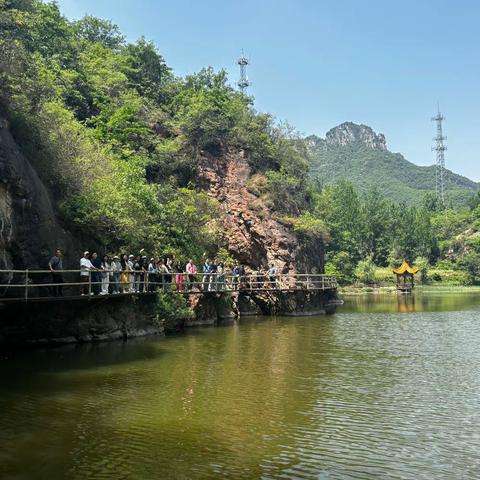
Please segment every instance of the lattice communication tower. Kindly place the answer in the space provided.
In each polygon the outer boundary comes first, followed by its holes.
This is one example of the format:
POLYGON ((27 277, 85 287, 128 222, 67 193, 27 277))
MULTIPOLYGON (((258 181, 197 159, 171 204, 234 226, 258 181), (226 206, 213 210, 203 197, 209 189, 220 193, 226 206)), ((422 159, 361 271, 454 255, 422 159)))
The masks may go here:
POLYGON ((443 135, 442 122, 445 118, 443 117, 438 109, 436 116, 432 117, 432 121, 436 122, 437 134, 434 138, 435 144, 431 150, 436 152, 435 177, 435 187, 437 199, 441 205, 445 205, 445 183, 446 179, 445 164, 445 155, 444 153, 447 149, 444 143, 447 137, 443 135))
POLYGON ((240 89, 242 93, 244 93, 247 87, 251 85, 251 83, 248 79, 247 74, 247 65, 249 65, 249 61, 248 59, 244 54, 243 49, 240 57, 237 62, 240 67, 240 78, 237 84, 240 89))

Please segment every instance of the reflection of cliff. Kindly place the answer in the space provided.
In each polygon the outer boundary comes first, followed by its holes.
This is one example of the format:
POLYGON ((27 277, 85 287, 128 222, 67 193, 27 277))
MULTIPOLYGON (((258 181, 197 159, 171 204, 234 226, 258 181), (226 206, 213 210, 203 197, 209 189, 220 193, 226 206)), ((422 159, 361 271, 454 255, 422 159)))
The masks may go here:
MULTIPOLYGON (((280 463, 270 462, 295 445, 296 437, 305 437, 311 432, 312 418, 308 413, 323 393, 313 379, 319 377, 330 383, 335 368, 328 347, 332 342, 333 321, 322 319, 269 320, 226 329, 201 329, 181 337, 173 337, 166 341, 134 341, 126 346, 120 343, 74 347, 80 354, 65 355, 62 351, 48 350, 50 362, 42 366, 38 351, 26 354, 28 368, 41 373, 30 382, 35 386, 25 395, 23 382, 13 382, 19 393, 7 399, 9 415, 0 415, 0 425, 9 427, 14 419, 15 429, 1 429, 0 445, 7 454, 32 445, 42 438, 42 452, 63 452, 68 445, 67 462, 59 467, 55 456, 43 471, 56 478, 61 472, 74 478, 104 477, 108 478, 137 477, 139 471, 146 478, 229 478, 246 479, 268 477, 270 467, 278 470, 280 463)), ((38 466, 38 449, 31 448, 33 462, 18 466, 18 455, 4 455, 20 471, 28 470, 27 478, 36 477, 32 465, 38 466)), ((286 454, 297 455, 293 447, 286 454)))
POLYGON ((275 262, 277 266, 285 271, 295 272, 310 271, 312 267, 316 267, 317 271, 323 271, 323 246, 320 242, 307 252, 299 242, 296 234, 277 219, 274 214, 261 198, 250 192, 246 186, 251 174, 251 169, 247 159, 242 152, 230 152, 223 157, 204 157, 199 164, 198 183, 220 202, 224 209, 223 225, 228 248, 231 253, 238 261, 255 269, 265 268, 270 262, 275 262))
MULTIPOLYGON (((220 465, 229 464, 229 472, 239 472, 234 478, 259 478, 271 459, 281 454, 282 445, 291 445, 294 437, 303 429, 307 432, 312 418, 305 414, 311 409, 321 392, 317 392, 312 378, 318 376, 325 379, 330 378, 334 367, 321 349, 331 340, 330 330, 332 323, 323 319, 268 320, 260 323, 245 324, 240 328, 205 330, 188 336, 170 348, 176 354, 150 384, 159 386, 152 392, 143 392, 142 395, 161 396, 167 401, 149 414, 154 418, 180 415, 182 430, 178 433, 182 439, 188 438, 188 444, 202 459, 202 466, 215 461, 220 465), (208 439, 215 438, 215 445, 208 445, 208 439), (223 456, 220 462, 216 455, 220 450, 223 456)), ((163 426, 168 427, 167 435, 172 435, 168 422, 157 423, 159 435, 163 435, 163 426)), ((136 420, 131 418, 132 427, 136 420)))

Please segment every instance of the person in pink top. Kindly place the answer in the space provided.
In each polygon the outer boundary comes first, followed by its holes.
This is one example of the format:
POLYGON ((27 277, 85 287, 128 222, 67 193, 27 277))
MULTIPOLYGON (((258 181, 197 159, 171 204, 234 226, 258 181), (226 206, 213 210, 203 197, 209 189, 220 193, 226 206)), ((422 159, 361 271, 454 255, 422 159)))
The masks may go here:
POLYGON ((197 272, 197 268, 192 259, 190 259, 187 264, 186 266, 186 270, 188 282, 188 289, 191 290, 195 281, 195 276, 197 272))
POLYGON ((174 267, 175 273, 175 278, 176 290, 179 292, 184 290, 184 273, 183 271, 180 263, 179 263, 174 267))

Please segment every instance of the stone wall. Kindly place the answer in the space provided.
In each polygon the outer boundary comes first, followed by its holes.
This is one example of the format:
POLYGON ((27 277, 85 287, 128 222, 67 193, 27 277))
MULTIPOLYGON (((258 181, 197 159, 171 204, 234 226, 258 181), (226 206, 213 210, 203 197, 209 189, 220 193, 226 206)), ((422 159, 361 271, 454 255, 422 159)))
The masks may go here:
POLYGON ((329 313, 335 310, 336 292, 295 292, 289 293, 272 291, 247 293, 227 292, 218 293, 210 292, 203 295, 191 295, 190 300, 194 315, 190 318, 179 318, 167 321, 157 318, 155 311, 156 297, 96 297, 89 299, 60 300, 56 302, 0 303, 0 345, 88 342, 130 338, 148 335, 163 335, 183 330, 187 327, 229 325, 244 316, 259 315, 315 315, 329 313))
POLYGON ((113 297, 106 299, 98 297, 90 300, 67 300, 55 302, 37 302, 14 304, 5 303, 0 308, 0 344, 57 343, 65 343, 99 341, 128 338, 147 335, 164 335, 164 325, 155 318, 154 309, 155 297, 145 297, 138 299, 131 297, 113 297))

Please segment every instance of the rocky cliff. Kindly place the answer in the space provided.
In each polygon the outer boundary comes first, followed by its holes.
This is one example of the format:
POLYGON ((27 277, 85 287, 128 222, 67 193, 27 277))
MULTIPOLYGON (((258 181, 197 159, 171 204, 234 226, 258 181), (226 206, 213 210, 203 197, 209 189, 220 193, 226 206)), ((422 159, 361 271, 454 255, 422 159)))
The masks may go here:
MULTIPOLYGON (((390 152, 387 148, 385 136, 364 125, 346 122, 326 132, 325 140, 314 135, 305 138, 311 154, 310 176, 325 184, 330 184, 340 180, 349 180, 360 192, 367 192, 375 188, 387 197, 395 201, 410 204, 421 202, 426 193, 433 193, 435 189, 435 166, 419 166, 410 162, 399 153, 390 152)), ((480 188, 478 184, 446 169, 446 189, 449 201, 458 205, 465 204, 470 196, 480 188)))
MULTIPOLYGON (((247 159, 242 152, 231 151, 221 156, 204 156, 200 158, 198 172, 197 187, 205 189, 210 195, 218 200, 223 209, 222 223, 230 252, 235 259, 253 269, 265 268, 273 261, 282 272, 311 271, 313 267, 320 272, 323 267, 323 246, 320 242, 310 252, 304 249, 292 229, 279 220, 261 198, 250 192, 246 186, 251 175, 251 169, 247 159)), ((55 248, 60 247, 66 252, 66 265, 75 266, 83 246, 77 234, 73 235, 63 226, 48 189, 17 144, 5 119, 0 119, 0 269, 43 269, 55 248)))
POLYGON ((374 132, 373 129, 368 126, 361 124, 357 124, 350 122, 345 122, 340 125, 329 130, 326 134, 326 144, 332 146, 343 146, 358 142, 363 144, 368 147, 373 149, 386 150, 386 143, 385 136, 381 133, 374 132))
POLYGON ((308 250, 288 225, 282 223, 263 200, 248 189, 248 182, 251 176, 251 168, 243 152, 231 151, 222 157, 203 156, 199 164, 198 185, 219 201, 224 211, 221 219, 229 251, 233 257, 241 263, 255 270, 263 269, 273 262, 281 272, 311 272, 313 268, 318 272, 323 271, 323 244, 319 242, 308 250))
POLYGON ((46 185, 40 180, 39 175, 22 153, 10 131, 7 121, 0 117, 0 269, 45 269, 49 258, 56 247, 62 248, 73 259, 78 257, 79 249, 72 235, 64 229, 58 218, 54 205, 46 185))

